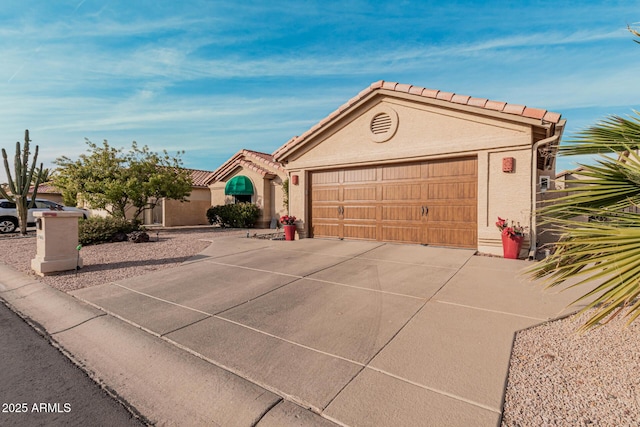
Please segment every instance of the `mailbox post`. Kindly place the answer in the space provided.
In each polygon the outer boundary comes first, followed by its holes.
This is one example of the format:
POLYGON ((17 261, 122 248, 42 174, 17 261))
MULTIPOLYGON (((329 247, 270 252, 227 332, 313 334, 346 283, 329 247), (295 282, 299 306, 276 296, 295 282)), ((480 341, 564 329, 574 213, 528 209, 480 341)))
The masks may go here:
POLYGON ((37 251, 36 256, 31 262, 31 266, 35 273, 41 276, 62 271, 73 270, 82 266, 82 260, 79 256, 77 248, 78 244, 78 219, 83 215, 78 212, 54 211, 40 211, 34 213, 37 229, 37 251))

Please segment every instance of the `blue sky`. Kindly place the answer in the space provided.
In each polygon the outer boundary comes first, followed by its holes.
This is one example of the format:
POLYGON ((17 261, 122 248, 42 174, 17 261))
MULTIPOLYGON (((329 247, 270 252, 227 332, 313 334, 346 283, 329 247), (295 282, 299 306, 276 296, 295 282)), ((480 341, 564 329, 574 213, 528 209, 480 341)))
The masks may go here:
MULTIPOLYGON (((625 27, 640 22, 640 1, 567 2, 559 1, 483 2, 463 1, 325 1, 73 0, 4 0, 0 13, 0 144, 13 157, 15 141, 21 140, 27 127, 46 167, 61 154, 74 158, 85 151, 84 137, 98 143, 105 139, 115 147, 129 147, 133 140, 157 150, 184 151, 184 166, 212 171, 241 148, 270 152, 309 128, 374 81, 382 79, 557 111, 569 121, 565 138, 609 114, 631 114, 640 96, 637 72, 640 67, 640 48, 625 27)), ((573 159, 560 159, 558 170, 574 167, 573 159)), ((5 169, 0 167, 0 182, 6 181, 5 169)))

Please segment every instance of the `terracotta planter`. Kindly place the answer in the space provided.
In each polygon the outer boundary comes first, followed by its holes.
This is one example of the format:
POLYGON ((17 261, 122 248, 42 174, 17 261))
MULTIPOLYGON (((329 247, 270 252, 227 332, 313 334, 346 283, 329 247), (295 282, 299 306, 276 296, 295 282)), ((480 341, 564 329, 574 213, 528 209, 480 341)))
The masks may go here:
POLYGON ((295 240, 295 236, 296 226, 294 225, 284 225, 285 239, 285 240, 290 241, 291 241, 295 240))
POLYGON ((511 237, 507 235, 502 235, 503 253, 504 258, 509 259, 518 259, 519 254, 521 249, 524 238, 524 236, 515 236, 511 237))

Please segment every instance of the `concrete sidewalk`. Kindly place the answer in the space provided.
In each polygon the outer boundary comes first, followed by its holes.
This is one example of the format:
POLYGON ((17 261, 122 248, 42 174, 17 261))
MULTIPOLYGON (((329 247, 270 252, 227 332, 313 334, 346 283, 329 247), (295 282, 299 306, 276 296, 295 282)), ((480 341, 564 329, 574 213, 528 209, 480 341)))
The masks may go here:
POLYGON ((577 297, 576 291, 551 294, 517 275, 527 262, 472 256, 474 251, 381 243, 308 239, 291 242, 230 237, 214 241, 209 248, 181 267, 63 294, 0 264, 0 297, 51 335, 73 358, 153 422, 170 425, 333 425, 479 425, 493 426, 499 424, 514 332, 567 313, 565 306, 577 297))

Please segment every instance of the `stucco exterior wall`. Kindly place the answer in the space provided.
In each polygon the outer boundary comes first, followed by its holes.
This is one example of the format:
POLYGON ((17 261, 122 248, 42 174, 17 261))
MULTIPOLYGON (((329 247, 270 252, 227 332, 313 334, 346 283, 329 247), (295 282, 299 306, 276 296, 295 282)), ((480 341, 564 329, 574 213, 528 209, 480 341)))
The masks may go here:
POLYGON ((209 223, 206 216, 206 211, 210 206, 210 200, 211 194, 208 188, 194 188, 191 193, 186 202, 165 199, 162 201, 163 209, 163 226, 167 227, 172 226, 205 225, 209 223))
POLYGON ((326 167, 332 165, 363 164, 395 159, 403 159, 426 158, 436 156, 458 155, 483 150, 492 150, 517 146, 531 146, 531 130, 529 126, 457 111, 438 109, 434 107, 401 100, 387 98, 381 102, 364 106, 345 117, 330 130, 313 142, 313 147, 307 150, 301 155, 296 153, 295 158, 289 162, 286 169, 326 167), (385 142, 373 142, 369 128, 371 120, 376 113, 395 110, 399 119, 397 130, 391 139, 385 142))
POLYGON ((308 236, 307 224, 310 214, 307 199, 308 172, 311 170, 395 162, 419 161, 460 156, 477 155, 478 162, 478 251, 502 255, 501 235, 495 226, 497 215, 529 226, 532 207, 532 144, 533 137, 530 125, 458 111, 442 109, 401 99, 384 98, 380 103, 366 104, 348 115, 309 142, 309 147, 292 155, 286 167, 290 176, 298 175, 299 185, 290 185, 290 213, 300 219, 298 230, 301 237, 308 236), (370 128, 372 117, 382 111, 397 113, 397 130, 387 142, 374 142, 370 128), (502 172, 502 159, 506 157, 514 157, 516 169, 511 173, 502 172))

